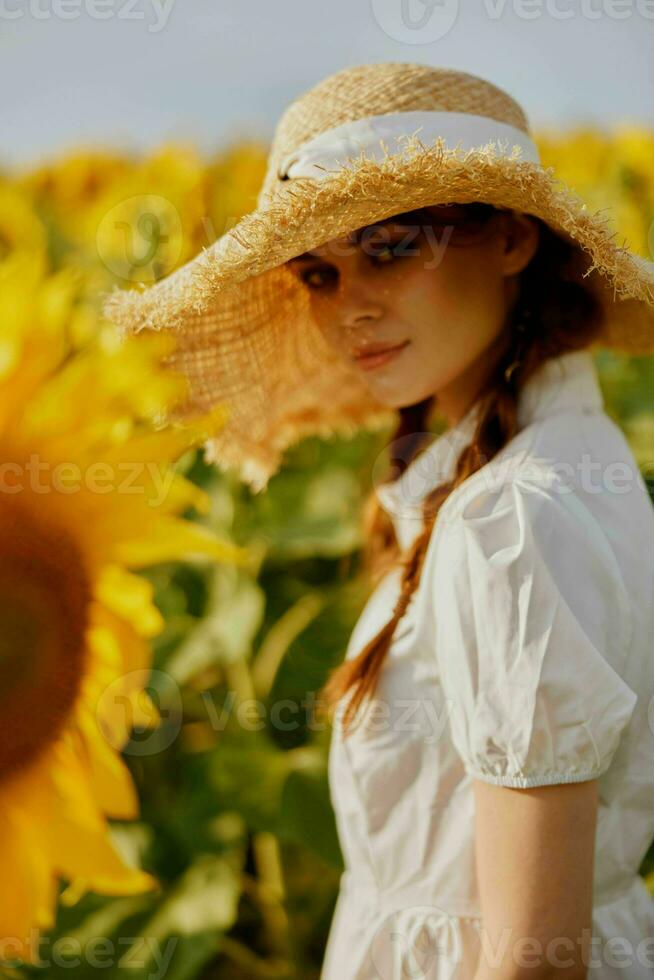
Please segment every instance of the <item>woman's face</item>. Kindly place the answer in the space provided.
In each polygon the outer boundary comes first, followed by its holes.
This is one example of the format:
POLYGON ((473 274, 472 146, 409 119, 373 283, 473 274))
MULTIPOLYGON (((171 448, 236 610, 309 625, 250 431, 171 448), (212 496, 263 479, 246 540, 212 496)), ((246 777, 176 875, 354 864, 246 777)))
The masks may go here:
POLYGON ((536 219, 512 211, 495 212, 490 222, 461 223, 467 208, 449 204, 395 216, 326 243, 286 263, 309 289, 312 313, 328 344, 360 373, 373 395, 383 404, 396 408, 412 405, 431 395, 451 423, 461 417, 474 399, 488 371, 502 354, 503 328, 517 293, 517 275, 533 256, 539 240, 536 219), (365 357, 366 350, 395 347, 391 354, 365 357))

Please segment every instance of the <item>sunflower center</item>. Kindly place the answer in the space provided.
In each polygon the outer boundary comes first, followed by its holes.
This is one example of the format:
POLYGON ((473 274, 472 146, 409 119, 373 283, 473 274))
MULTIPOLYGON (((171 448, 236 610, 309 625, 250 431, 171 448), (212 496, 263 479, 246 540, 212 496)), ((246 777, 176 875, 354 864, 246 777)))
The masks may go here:
POLYGON ((29 763, 55 739, 69 718, 80 687, 85 665, 85 636, 91 592, 78 546, 69 534, 43 520, 33 508, 22 506, 16 498, 0 499, 0 781, 29 763))

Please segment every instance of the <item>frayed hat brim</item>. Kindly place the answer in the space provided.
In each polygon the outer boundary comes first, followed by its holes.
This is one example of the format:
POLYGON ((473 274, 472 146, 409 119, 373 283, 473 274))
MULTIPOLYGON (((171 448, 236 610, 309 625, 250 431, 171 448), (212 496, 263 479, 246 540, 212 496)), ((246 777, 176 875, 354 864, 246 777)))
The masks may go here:
POLYGON ((225 428, 205 445, 206 458, 223 468, 233 468, 255 491, 263 488, 278 469, 285 449, 307 435, 352 434, 359 428, 392 424, 394 412, 375 401, 355 370, 334 356, 311 317, 306 287, 283 265, 287 260, 343 234, 391 215, 429 205, 482 202, 535 215, 577 247, 575 273, 598 296, 605 314, 602 334, 594 345, 633 355, 654 354, 654 264, 630 251, 602 212, 590 213, 585 203, 557 179, 552 168, 497 154, 492 145, 463 154, 447 149, 439 139, 427 147, 414 135, 401 152, 382 159, 351 158, 343 168, 325 179, 297 178, 280 186, 264 205, 247 215, 203 252, 162 281, 144 290, 115 290, 105 296, 103 312, 125 336, 147 330, 169 330, 175 333, 176 350, 166 362, 189 379, 189 395, 178 414, 205 411, 222 401, 231 413, 225 428))

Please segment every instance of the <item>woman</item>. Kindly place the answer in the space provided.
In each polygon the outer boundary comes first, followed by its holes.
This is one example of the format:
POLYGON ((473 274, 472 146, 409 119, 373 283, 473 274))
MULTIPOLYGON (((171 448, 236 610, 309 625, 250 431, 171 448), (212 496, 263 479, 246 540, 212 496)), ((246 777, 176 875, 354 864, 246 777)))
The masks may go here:
POLYGON ((637 872, 654 834, 654 740, 647 716, 654 690, 651 596, 654 592, 654 511, 625 438, 605 412, 591 350, 600 345, 640 354, 654 351, 654 277, 651 265, 613 244, 611 230, 543 171, 522 110, 507 94, 473 75, 425 66, 393 63, 347 69, 323 81, 290 107, 278 125, 258 208, 196 260, 142 295, 118 293, 105 308, 123 329, 174 328, 179 342, 173 360, 192 380, 185 412, 226 400, 232 408, 231 429, 206 443, 208 459, 235 467, 255 489, 265 486, 286 447, 308 432, 340 432, 400 419, 389 450, 393 479, 377 483, 364 530, 374 588, 325 691, 335 722, 330 755, 330 787, 346 863, 321 978, 543 978, 645 978, 654 967, 654 904, 637 872), (429 429, 437 414, 449 427, 434 440, 429 429), (385 143, 406 137, 410 142, 393 155, 385 143), (435 144, 416 144, 415 129, 435 144))

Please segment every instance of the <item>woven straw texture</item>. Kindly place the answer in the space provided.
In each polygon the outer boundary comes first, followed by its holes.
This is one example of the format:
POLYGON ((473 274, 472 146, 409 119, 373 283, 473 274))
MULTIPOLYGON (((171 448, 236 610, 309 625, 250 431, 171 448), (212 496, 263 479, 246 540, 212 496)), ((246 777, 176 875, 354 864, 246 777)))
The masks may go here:
POLYGON ((426 205, 480 201, 533 214, 577 246, 571 274, 584 279, 601 300, 606 314, 604 332, 597 346, 637 355, 654 354, 654 265, 617 244, 607 218, 588 212, 586 205, 555 177, 553 170, 518 158, 498 155, 493 145, 461 153, 437 139, 425 146, 414 134, 381 160, 368 159, 363 152, 326 179, 278 179, 279 162, 321 131, 370 115, 413 110, 444 110, 482 115, 514 126, 531 136, 524 110, 506 93, 485 80, 464 72, 408 63, 387 62, 346 68, 321 81, 288 107, 278 122, 256 208, 182 268, 147 289, 115 290, 105 297, 104 314, 125 334, 157 329, 174 332, 176 348, 165 362, 188 377, 188 398, 171 415, 172 419, 208 410, 218 403, 227 404, 231 415, 223 431, 205 443, 205 458, 223 469, 232 469, 255 491, 264 489, 288 447, 308 435, 349 435, 359 428, 391 425, 398 414, 375 401, 358 374, 330 350, 310 314, 308 290, 283 264, 292 257, 383 218, 426 205))

